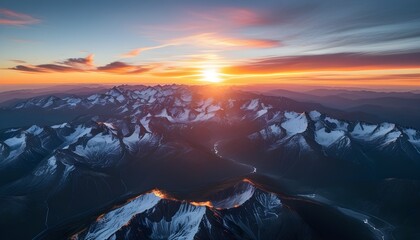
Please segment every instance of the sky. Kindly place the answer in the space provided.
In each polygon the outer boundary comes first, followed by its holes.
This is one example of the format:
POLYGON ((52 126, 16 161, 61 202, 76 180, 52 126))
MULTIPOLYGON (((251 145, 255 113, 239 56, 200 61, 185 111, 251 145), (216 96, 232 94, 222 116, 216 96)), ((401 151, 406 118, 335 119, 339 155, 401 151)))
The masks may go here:
POLYGON ((66 1, 48 0, 2 0, 0 4, 0 89, 12 86, 58 84, 207 84, 241 85, 256 84, 349 87, 387 89, 420 89, 420 0, 354 0, 350 1, 334 0, 291 0, 239 1, 135 0, 116 1, 112 0, 91 1, 81 0, 66 1))

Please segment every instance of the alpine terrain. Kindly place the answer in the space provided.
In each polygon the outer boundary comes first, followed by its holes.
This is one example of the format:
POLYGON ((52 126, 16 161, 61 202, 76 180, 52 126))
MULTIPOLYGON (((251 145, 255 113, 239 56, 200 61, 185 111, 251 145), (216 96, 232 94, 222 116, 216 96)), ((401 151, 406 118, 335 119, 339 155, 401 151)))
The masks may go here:
POLYGON ((420 209, 420 131, 409 126, 402 126, 389 122, 371 122, 346 120, 340 111, 315 104, 295 101, 286 97, 257 94, 225 87, 172 85, 158 86, 131 86, 123 85, 93 94, 60 96, 46 95, 19 101, 1 109, 0 144, 0 239, 230 239, 420 239, 420 209))

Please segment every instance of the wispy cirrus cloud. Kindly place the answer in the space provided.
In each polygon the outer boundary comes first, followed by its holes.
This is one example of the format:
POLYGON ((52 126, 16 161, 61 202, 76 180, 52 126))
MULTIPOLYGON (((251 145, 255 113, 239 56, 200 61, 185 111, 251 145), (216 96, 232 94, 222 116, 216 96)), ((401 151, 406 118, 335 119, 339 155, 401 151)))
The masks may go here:
POLYGON ((134 49, 128 52, 121 55, 120 58, 127 58, 134 57, 145 51, 157 49, 172 46, 189 45, 197 47, 202 47, 208 49, 232 50, 236 49, 265 48, 270 48, 277 47, 281 46, 281 42, 277 40, 271 39, 262 39, 233 37, 225 36, 218 34, 214 32, 197 34, 171 39, 160 45, 150 47, 140 48, 134 49))
POLYGON ((24 64, 27 62, 22 60, 16 59, 12 59, 9 61, 20 64, 24 64))
POLYGON ((38 19, 26 14, 20 13, 7 9, 0 9, 0 25, 8 25, 21 26, 34 24, 39 23, 42 21, 38 19))
POLYGON ((223 72, 230 74, 265 74, 286 72, 307 71, 324 71, 347 70, 359 70, 382 69, 420 68, 420 52, 416 52, 412 53, 377 54, 346 53, 342 53, 315 55, 308 55, 284 57, 272 57, 252 60, 245 63, 225 68, 223 72))
POLYGON ((258 39, 242 37, 233 37, 225 36, 212 32, 210 33, 205 33, 193 35, 185 37, 177 38, 170 41, 170 44, 183 45, 189 44, 193 45, 206 47, 211 48, 236 48, 234 49, 243 48, 264 48, 277 47, 281 45, 280 42, 281 41, 269 39, 258 39))
POLYGON ((190 21, 183 23, 179 23, 186 29, 199 29, 205 26, 208 28, 215 28, 219 29, 234 28, 263 25, 267 24, 271 24, 273 19, 267 17, 263 13, 258 11, 245 8, 224 7, 222 8, 218 8, 208 9, 204 11, 197 10, 188 12, 188 15, 194 19, 194 21, 190 21))
POLYGON ((98 67, 94 65, 94 55, 90 53, 87 57, 83 58, 71 58, 55 63, 50 64, 28 65, 18 65, 9 69, 23 72, 40 73, 58 73, 81 72, 103 72, 119 74, 137 74, 151 70, 149 66, 135 65, 122 62, 113 62, 104 66, 100 66, 98 67))
POLYGON ((207 50, 212 50, 216 49, 223 50, 235 50, 265 48, 273 48, 282 46, 280 39, 254 36, 250 37, 246 36, 245 29, 253 27, 257 27, 272 26, 280 22, 286 22, 302 9, 282 9, 285 11, 276 11, 258 10, 241 7, 217 7, 208 9, 190 9, 184 11, 185 17, 177 19, 170 23, 142 26, 141 25, 142 33, 150 31, 153 39, 162 44, 149 47, 142 47, 134 49, 120 55, 121 58, 129 58, 137 56, 143 52, 173 46, 190 46, 207 50), (168 37, 166 33, 173 33, 176 37, 168 37), (157 31, 164 34, 156 34, 157 31))
POLYGON ((197 28, 199 28, 199 24, 203 24, 209 27, 214 27, 218 29, 227 29, 225 28, 234 29, 252 27, 271 26, 285 23, 312 12, 316 7, 316 3, 306 3, 304 4, 299 4, 287 6, 281 6, 268 9, 252 9, 244 7, 227 7, 208 9, 202 11, 198 10, 188 12, 191 17, 195 18, 195 23, 188 23, 192 26, 191 24, 196 24, 197 28))
POLYGON ((317 8, 317 4, 312 2, 300 4, 293 4, 290 6, 287 4, 266 9, 262 8, 255 9, 247 7, 209 7, 198 9, 187 8, 182 13, 183 17, 180 17, 164 24, 154 24, 141 26, 142 32, 150 31, 154 33, 157 31, 172 32, 193 32, 198 33, 205 29, 206 31, 227 32, 234 30, 241 30, 252 27, 259 27, 272 26, 290 22, 295 20, 312 12, 317 8))
POLYGON ((168 43, 166 44, 164 44, 148 47, 134 49, 128 52, 121 55, 120 57, 123 58, 129 58, 138 56, 141 52, 157 49, 167 47, 176 45, 178 44, 168 43))

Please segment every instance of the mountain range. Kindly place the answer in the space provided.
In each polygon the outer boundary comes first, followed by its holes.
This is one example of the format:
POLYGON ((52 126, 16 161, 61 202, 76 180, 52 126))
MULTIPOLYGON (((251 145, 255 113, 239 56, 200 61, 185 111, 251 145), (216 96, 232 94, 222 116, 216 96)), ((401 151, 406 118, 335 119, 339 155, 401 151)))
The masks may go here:
MULTIPOLYGON (((335 99, 346 99, 339 102, 316 91, 308 95, 279 91, 268 93, 254 93, 227 87, 170 85, 160 86, 123 86, 106 89, 91 89, 82 93, 48 94, 6 103, 0 111, 2 119, 0 126, 0 234, 1 239, 300 239, 414 239, 420 237, 419 225, 420 179, 420 132, 415 124, 409 124, 402 118, 394 122, 376 112, 360 113, 359 104, 351 105, 356 99, 357 94, 336 93, 335 99), (353 111, 337 109, 342 104, 353 111)), ((369 103, 388 98, 379 94, 362 100, 369 103)), ((417 94, 397 97, 416 102, 417 94)))
MULTIPOLYGON (((416 128, 420 128, 420 124, 418 120, 420 117, 420 94, 414 91, 412 92, 382 92, 367 90, 354 90, 332 89, 317 89, 305 91, 294 91, 282 89, 260 89, 255 92, 271 96, 278 96, 287 97, 297 101, 304 102, 317 103, 329 108, 340 110, 343 118, 355 121, 361 120, 379 123, 385 121, 391 122, 406 126, 411 126, 416 128)), ((246 88, 248 90, 253 91, 252 89, 246 88)))

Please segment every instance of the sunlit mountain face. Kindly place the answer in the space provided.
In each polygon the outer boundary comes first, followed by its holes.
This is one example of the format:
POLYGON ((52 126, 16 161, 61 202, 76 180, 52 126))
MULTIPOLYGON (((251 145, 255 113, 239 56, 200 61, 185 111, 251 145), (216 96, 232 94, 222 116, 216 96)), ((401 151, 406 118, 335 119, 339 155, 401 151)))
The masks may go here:
POLYGON ((150 239, 191 240, 249 239, 271 240, 420 239, 420 0, 358 0, 346 1, 324 0, 205 1, 189 0, 121 1, 105 0, 41 1, 15 0, 0 2, 0 239, 21 240, 31 239, 118 240, 150 239))

